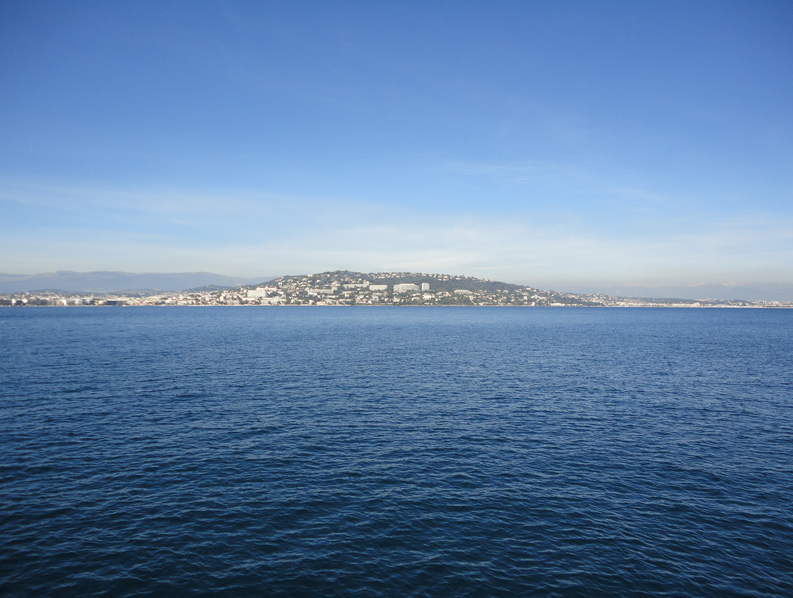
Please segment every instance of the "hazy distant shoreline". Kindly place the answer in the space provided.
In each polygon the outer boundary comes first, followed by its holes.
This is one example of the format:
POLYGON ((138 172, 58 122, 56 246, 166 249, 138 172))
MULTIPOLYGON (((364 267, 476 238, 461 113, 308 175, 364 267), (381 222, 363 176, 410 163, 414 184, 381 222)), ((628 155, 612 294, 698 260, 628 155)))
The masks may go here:
MULTIPOLYGON (((308 275, 284 276, 256 284, 229 286, 211 285, 179 291, 146 289, 107 293, 48 290, 0 294, 0 305, 12 307, 39 306, 349 306, 428 306, 593 307, 709 307, 782 308, 793 307, 792 301, 660 298, 625 297, 598 293, 576 294, 459 275, 406 272, 382 272, 366 273, 343 270, 308 275)), ((183 281, 207 280, 208 273, 195 273, 181 277, 183 281)), ((109 279, 113 273, 99 273, 109 279)))
MULTIPOLYGON (((386 308, 462 308, 477 309, 481 308, 540 309, 561 309, 568 308, 603 309, 649 309, 653 308, 678 309, 793 309, 793 304, 773 305, 701 305, 697 306, 665 304, 637 304, 635 305, 606 305, 588 306, 580 305, 558 306, 525 306, 491 305, 406 305, 399 306, 387 305, 327 305, 323 306, 295 305, 261 306, 239 305, 36 305, 24 306, 29 308, 160 308, 257 308, 261 307, 291 309, 306 308, 345 308, 354 307, 371 309, 386 308)), ((0 308, 10 309, 17 306, 0 305, 0 308)))

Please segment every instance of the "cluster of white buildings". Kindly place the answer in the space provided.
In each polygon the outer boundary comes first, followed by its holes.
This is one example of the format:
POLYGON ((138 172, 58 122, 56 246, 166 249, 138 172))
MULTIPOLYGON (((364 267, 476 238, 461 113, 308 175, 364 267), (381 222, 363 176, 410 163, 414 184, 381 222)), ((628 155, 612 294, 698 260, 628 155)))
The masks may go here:
MULTIPOLYGON (((345 291, 368 291, 374 293, 378 293, 387 292, 389 284, 372 284, 367 281, 359 283, 334 283, 328 288, 309 288, 305 290, 309 296, 325 296, 334 295, 342 289, 345 291)), ((272 302, 276 303, 279 297, 272 297, 283 291, 277 287, 262 286, 254 289, 249 289, 246 294, 246 298, 255 299, 262 303, 272 300, 272 302)), ((393 293, 397 294, 409 292, 426 292, 430 290, 430 283, 422 283, 419 285, 411 283, 393 284, 393 293)))
MULTIPOLYGON (((393 285, 393 293, 403 293, 407 292, 420 291, 425 292, 430 290, 430 283, 421 283, 421 286, 411 283, 401 283, 393 285)), ((383 287, 387 287, 387 285, 378 285, 383 287)))

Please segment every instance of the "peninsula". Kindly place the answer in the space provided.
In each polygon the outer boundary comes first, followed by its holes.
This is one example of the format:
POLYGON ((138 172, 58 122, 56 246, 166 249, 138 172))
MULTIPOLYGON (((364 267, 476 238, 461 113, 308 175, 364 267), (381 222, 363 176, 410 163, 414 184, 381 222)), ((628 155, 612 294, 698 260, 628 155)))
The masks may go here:
POLYGON ((599 294, 572 294, 459 275, 400 272, 365 273, 339 270, 310 275, 284 276, 254 285, 231 287, 210 286, 180 291, 165 292, 157 289, 133 290, 115 293, 84 293, 47 290, 0 294, 0 305, 10 307, 35 306, 78 306, 82 305, 105 306, 179 305, 288 306, 350 306, 354 305, 445 306, 604 307, 752 307, 793 308, 792 301, 708 300, 630 298, 599 294))

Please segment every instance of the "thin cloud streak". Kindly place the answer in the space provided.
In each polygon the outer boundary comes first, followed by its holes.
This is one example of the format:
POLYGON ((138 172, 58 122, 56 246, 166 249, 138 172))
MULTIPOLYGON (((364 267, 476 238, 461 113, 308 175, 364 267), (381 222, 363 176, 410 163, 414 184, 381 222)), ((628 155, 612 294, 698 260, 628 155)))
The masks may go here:
POLYGON ((523 162, 497 163, 485 163, 450 161, 442 164, 441 168, 457 174, 486 177, 502 184, 525 185, 531 184, 554 185, 562 187, 569 187, 573 185, 590 185, 597 182, 597 178, 590 172, 590 168, 583 165, 542 160, 528 160, 523 162))
POLYGON ((15 199, 72 211, 93 210, 107 196, 107 203, 126 213, 137 212, 145 223, 121 229, 112 217, 90 227, 62 225, 5 231, 0 244, 3 271, 32 273, 60 269, 79 270, 216 271, 245 277, 272 272, 306 273, 341 268, 360 270, 404 270, 459 273, 556 288, 572 283, 585 284, 663 284, 670 276, 687 283, 731 281, 791 280, 793 221, 760 215, 715 222, 682 233, 674 231, 648 238, 639 235, 616 237, 585 222, 567 220, 487 217, 480 214, 428 214, 416 210, 332 199, 233 194, 189 194, 62 188, 48 188, 39 195, 30 190, 15 199), (159 223, 181 220, 189 233, 177 233, 159 223), (53 198, 67 198, 61 204, 53 198))

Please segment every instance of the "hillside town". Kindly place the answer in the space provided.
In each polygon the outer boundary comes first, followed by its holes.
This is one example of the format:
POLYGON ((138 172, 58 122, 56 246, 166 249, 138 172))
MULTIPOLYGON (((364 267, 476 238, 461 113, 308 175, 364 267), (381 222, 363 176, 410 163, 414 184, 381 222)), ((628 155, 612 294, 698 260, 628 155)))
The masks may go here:
POLYGON ((50 290, 0 294, 0 306, 11 307, 40 306, 355 306, 501 306, 544 307, 698 307, 793 308, 793 302, 771 301, 658 299, 629 298, 598 294, 575 294, 552 291, 464 276, 402 272, 365 273, 345 271, 335 271, 309 275, 280 277, 260 284, 232 288, 220 287, 205 287, 181 291, 138 290, 115 293, 73 293, 50 290))

